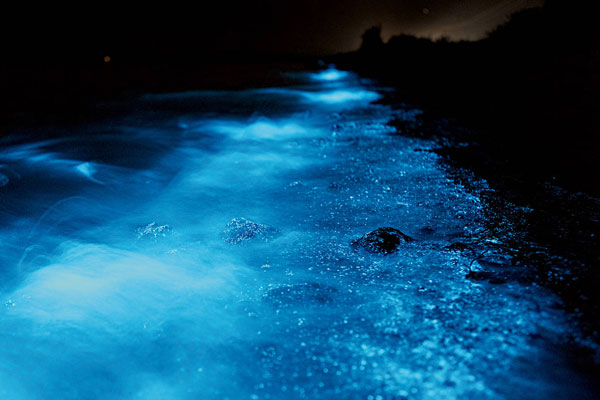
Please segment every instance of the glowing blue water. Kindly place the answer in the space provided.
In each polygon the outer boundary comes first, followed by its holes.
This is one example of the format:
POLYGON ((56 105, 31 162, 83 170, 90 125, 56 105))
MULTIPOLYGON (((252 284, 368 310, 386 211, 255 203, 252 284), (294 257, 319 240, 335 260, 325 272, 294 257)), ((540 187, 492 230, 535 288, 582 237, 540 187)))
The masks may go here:
POLYGON ((434 153, 414 150, 432 148, 431 142, 394 136, 386 123, 393 117, 413 118, 416 110, 397 110, 371 103, 380 96, 375 89, 350 74, 330 69, 314 75, 298 75, 297 86, 236 92, 202 92, 143 97, 130 117, 66 132, 63 139, 5 146, 0 155, 2 310, 0 314, 0 399, 265 399, 312 398, 347 399, 498 399, 585 398, 589 393, 585 381, 576 374, 553 346, 560 346, 573 331, 566 316, 556 305, 559 300, 539 287, 512 282, 497 286, 464 278, 473 259, 444 247, 461 235, 481 229, 485 218, 477 192, 468 192, 447 176, 434 153), (416 239, 388 257, 352 251, 349 241, 379 226, 394 226, 416 239))
POLYGON ((313 80, 317 81, 328 82, 339 81, 345 79, 349 76, 348 72, 337 70, 335 67, 331 66, 327 69, 315 73, 311 73, 310 76, 313 80))

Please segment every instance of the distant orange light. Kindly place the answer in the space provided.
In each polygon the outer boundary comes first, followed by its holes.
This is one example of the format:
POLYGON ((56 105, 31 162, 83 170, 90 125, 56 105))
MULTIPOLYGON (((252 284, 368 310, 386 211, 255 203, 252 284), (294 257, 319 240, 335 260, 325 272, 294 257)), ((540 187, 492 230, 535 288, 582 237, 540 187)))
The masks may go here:
POLYGON ((111 57, 109 56, 105 56, 103 59, 105 63, 109 63, 111 61, 111 57))

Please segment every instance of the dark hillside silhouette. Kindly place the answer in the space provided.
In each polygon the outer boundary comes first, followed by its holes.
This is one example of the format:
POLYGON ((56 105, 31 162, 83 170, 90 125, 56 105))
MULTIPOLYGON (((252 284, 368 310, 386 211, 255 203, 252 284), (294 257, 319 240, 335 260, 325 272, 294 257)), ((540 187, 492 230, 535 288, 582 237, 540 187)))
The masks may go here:
POLYGON ((596 157, 600 149, 599 95, 600 91, 600 51, 598 25, 583 2, 549 1, 544 8, 526 10, 516 14, 505 24, 489 34, 489 38, 476 42, 452 42, 445 40, 435 41, 403 35, 393 37, 381 46, 374 35, 379 32, 375 27, 366 32, 360 50, 333 58, 341 65, 394 84, 399 89, 399 99, 441 110, 447 115, 454 116, 486 133, 480 142, 503 159, 510 159, 510 163, 502 166, 528 174, 545 174, 546 179, 562 179, 562 184, 594 192, 600 191, 600 185, 596 157))

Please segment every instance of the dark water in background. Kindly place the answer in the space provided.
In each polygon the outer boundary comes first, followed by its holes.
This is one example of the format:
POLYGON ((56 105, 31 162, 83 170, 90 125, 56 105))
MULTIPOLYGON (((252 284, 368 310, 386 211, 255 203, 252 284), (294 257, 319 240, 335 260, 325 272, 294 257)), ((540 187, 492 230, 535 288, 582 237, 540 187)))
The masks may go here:
MULTIPOLYGON (((578 335, 554 294, 533 284, 510 282, 500 285, 465 278, 470 268, 479 269, 478 259, 446 247, 460 238, 485 230, 485 217, 477 190, 467 190, 450 178, 431 151, 433 142, 396 136, 387 124, 392 118, 412 119, 421 111, 373 104, 382 90, 349 74, 331 70, 315 74, 296 74, 290 87, 237 91, 215 91, 143 96, 128 116, 71 130, 56 138, 38 142, 19 141, 17 131, 0 152, 0 190, 2 310, 0 314, 0 397, 10 399, 226 399, 331 398, 384 399, 594 399, 590 383, 569 365, 564 349, 567 338, 578 335), (352 251, 350 241, 380 226, 392 226, 417 239, 387 256, 352 251), (227 225, 243 218, 257 223, 240 228, 227 225)), ((509 263, 502 253, 491 249, 488 255, 497 263, 509 263)), ((473 178, 469 185, 485 190, 486 183, 473 178)))

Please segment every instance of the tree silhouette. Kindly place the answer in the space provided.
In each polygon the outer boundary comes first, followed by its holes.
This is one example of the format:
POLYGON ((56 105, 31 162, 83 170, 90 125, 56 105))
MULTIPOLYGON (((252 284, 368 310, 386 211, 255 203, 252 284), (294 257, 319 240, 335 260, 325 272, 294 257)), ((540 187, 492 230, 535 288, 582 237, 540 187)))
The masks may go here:
POLYGON ((371 52, 379 50, 383 47, 383 41, 381 37, 381 26, 373 26, 365 31, 362 37, 362 43, 360 49, 362 51, 371 52))

